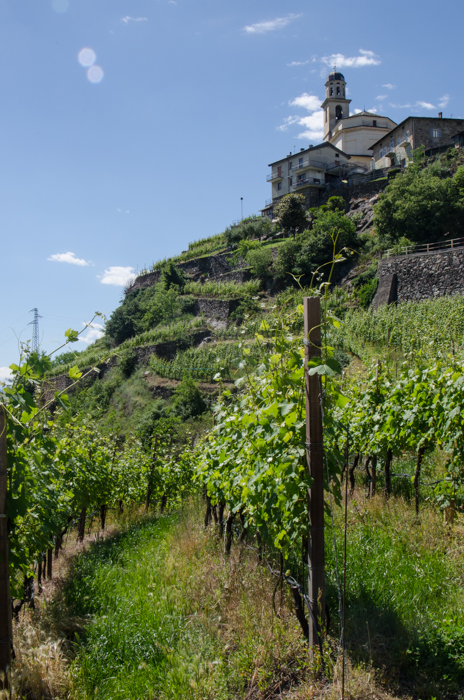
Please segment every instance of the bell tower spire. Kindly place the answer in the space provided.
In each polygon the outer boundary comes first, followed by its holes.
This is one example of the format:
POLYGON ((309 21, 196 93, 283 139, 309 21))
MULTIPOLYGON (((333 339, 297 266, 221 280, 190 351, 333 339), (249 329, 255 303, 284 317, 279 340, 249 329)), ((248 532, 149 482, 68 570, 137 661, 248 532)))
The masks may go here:
POLYGON ((321 106, 324 111, 323 121, 324 131, 324 141, 328 140, 338 121, 349 116, 349 106, 351 100, 346 98, 346 81, 342 73, 336 71, 336 65, 333 70, 329 75, 325 84, 326 88, 326 98, 321 106))

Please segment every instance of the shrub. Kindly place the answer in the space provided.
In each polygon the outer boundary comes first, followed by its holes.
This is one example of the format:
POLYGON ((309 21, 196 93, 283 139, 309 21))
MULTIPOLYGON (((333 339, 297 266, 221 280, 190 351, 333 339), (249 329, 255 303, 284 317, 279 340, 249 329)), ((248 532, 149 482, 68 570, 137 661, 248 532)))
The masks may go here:
POLYGON ((358 292, 360 304, 362 308, 367 308, 370 304, 376 292, 379 282, 378 278, 373 278, 361 287, 360 287, 358 292))
POLYGON ((185 285, 185 275, 183 269, 176 267, 174 263, 171 260, 163 269, 161 278, 165 288, 167 290, 174 286, 178 288, 178 289, 181 294, 185 285))
POLYGON ((246 260, 250 266, 253 274, 262 279, 266 278, 270 273, 270 266, 272 263, 272 254, 271 249, 264 247, 248 251, 246 256, 246 260))
POLYGON ((174 412, 183 420, 203 414, 207 409, 207 405, 200 390, 192 378, 186 374, 183 380, 175 390, 172 405, 174 412))
POLYGON ((336 252, 344 248, 352 248, 357 244, 356 233, 356 225, 340 211, 320 210, 317 214, 312 230, 306 230, 293 241, 286 241, 279 248, 278 257, 274 266, 277 276, 285 278, 289 273, 298 277, 302 275, 304 284, 309 284, 313 274, 317 268, 333 259, 333 243, 331 235, 334 231, 338 233, 336 252))
POLYGON ((126 349, 121 353, 118 365, 122 372, 123 376, 127 378, 131 376, 137 364, 137 355, 134 349, 126 349))

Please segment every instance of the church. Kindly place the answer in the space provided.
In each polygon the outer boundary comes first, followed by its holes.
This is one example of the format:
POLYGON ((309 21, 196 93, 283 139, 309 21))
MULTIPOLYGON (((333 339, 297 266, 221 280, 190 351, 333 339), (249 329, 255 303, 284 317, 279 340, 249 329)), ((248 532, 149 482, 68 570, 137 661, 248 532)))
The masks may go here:
POLYGON ((387 117, 371 112, 363 111, 350 115, 349 108, 351 101, 346 94, 346 82, 343 74, 334 69, 327 77, 325 99, 321 106, 322 110, 323 141, 317 145, 310 145, 269 164, 271 169, 266 180, 272 184, 272 198, 268 200, 262 214, 272 219, 274 205, 285 195, 294 192, 304 195, 307 207, 316 207, 330 188, 339 187, 353 176, 373 176, 369 171, 378 170, 384 173, 393 168, 406 167, 415 149, 423 147, 426 156, 444 152, 451 147, 458 147, 463 137, 464 119, 443 118, 441 111, 436 117, 408 117, 399 124, 387 117))
POLYGON ((330 143, 353 159, 371 169, 372 151, 370 150, 373 145, 391 131, 397 124, 388 117, 365 111, 350 115, 349 108, 351 100, 346 98, 346 82, 343 74, 335 70, 329 74, 325 84, 326 90, 326 97, 321 106, 323 114, 324 141, 330 143))

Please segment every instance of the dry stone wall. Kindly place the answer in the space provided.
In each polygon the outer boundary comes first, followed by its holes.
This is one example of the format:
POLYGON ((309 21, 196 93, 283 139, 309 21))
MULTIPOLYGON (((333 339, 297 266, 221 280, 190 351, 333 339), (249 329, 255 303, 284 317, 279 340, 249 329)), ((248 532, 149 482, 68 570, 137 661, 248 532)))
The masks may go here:
POLYGON ((426 253, 420 253, 379 260, 378 275, 380 282, 378 291, 373 301, 373 306, 377 305, 377 297, 384 286, 382 279, 396 275, 396 294, 398 302, 416 301, 458 294, 464 294, 464 248, 426 253))

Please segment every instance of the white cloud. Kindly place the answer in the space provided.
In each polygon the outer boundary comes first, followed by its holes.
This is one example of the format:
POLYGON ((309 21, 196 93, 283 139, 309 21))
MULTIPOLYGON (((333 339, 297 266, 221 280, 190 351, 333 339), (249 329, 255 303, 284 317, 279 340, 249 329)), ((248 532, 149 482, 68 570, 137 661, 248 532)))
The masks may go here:
POLYGON ((302 117, 298 115, 287 117, 278 129, 282 131, 287 131, 288 127, 294 124, 304 128, 298 135, 298 138, 308 140, 315 143, 322 141, 323 137, 323 112, 320 108, 321 101, 317 96, 304 93, 289 102, 290 106, 300 107, 311 113, 307 116, 302 117))
POLYGON ((290 13, 284 17, 281 17, 270 20, 259 22, 252 25, 248 25, 244 27, 244 31, 249 34, 261 34, 284 28, 294 20, 302 16, 301 14, 294 14, 290 13))
MULTIPOLYGON (((96 323, 92 323, 87 329, 86 333, 80 336, 79 337, 79 341, 87 344, 91 343, 100 338, 104 336, 104 326, 100 324, 96 323)), ((87 323, 82 323, 84 327, 88 325, 87 323)))
POLYGON ((378 112, 377 108, 374 107, 369 109, 366 111, 376 114, 378 112))
POLYGON ((147 22, 149 18, 145 17, 139 17, 135 18, 130 16, 126 16, 120 19, 121 22, 126 24, 126 25, 130 22, 147 22))
POLYGON ((323 111, 320 110, 310 115, 299 119, 298 124, 306 129, 298 134, 298 138, 308 140, 313 144, 320 143, 323 139, 323 131, 322 127, 323 119, 323 111))
POLYGON ((385 95, 380 95, 375 98, 380 101, 381 101, 387 98, 389 96, 385 95))
POLYGON ((436 107, 432 104, 427 102, 421 101, 417 101, 416 104, 416 106, 423 109, 432 110, 436 110, 436 107))
POLYGON ((11 370, 7 367, 0 367, 0 382, 7 382, 12 380, 13 376, 11 370))
POLYGON ((54 254, 47 258, 48 261, 52 261, 61 262, 72 264, 80 266, 87 266, 91 264, 91 263, 83 259, 77 258, 73 252, 68 252, 66 253, 58 254, 54 254))
POLYGON ((321 100, 317 96, 308 94, 309 93, 304 93, 288 103, 290 106, 294 106, 301 107, 311 112, 312 112, 320 108, 321 100))
POLYGON ((355 68, 373 65, 379 65, 381 62, 379 57, 374 52, 361 49, 359 51, 360 56, 351 57, 345 56, 341 53, 323 57, 322 56, 321 61, 330 67, 336 66, 338 70, 347 67, 355 68))
POLYGON ((125 286, 133 280, 135 276, 134 267, 129 267, 113 266, 105 270, 103 275, 101 278, 101 283, 104 284, 119 286, 125 286))
POLYGON ((390 90, 396 89, 397 86, 393 84, 387 83, 389 84, 385 84, 381 86, 384 87, 390 90))
POLYGON ((447 94, 440 98, 439 97, 439 101, 438 106, 441 108, 446 108, 448 104, 450 99, 449 94, 448 96, 447 94))
POLYGON ((409 109, 412 107, 411 104, 406 104, 400 105, 402 104, 389 103, 389 106, 393 108, 400 109, 409 109))
POLYGON ((303 66, 308 64, 311 62, 308 60, 304 61, 293 61, 289 63, 287 63, 287 66, 291 67, 298 66, 303 66))

